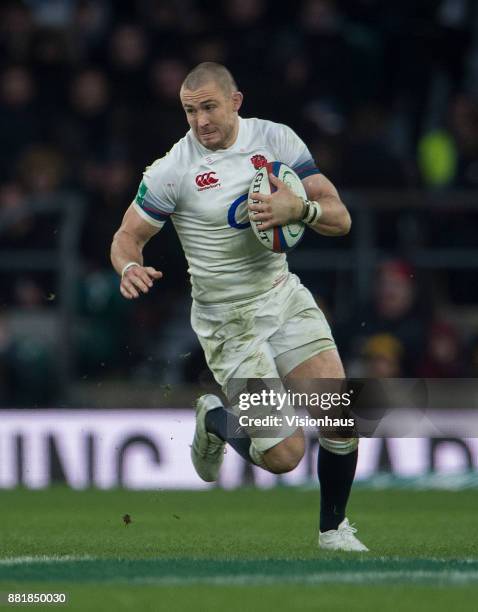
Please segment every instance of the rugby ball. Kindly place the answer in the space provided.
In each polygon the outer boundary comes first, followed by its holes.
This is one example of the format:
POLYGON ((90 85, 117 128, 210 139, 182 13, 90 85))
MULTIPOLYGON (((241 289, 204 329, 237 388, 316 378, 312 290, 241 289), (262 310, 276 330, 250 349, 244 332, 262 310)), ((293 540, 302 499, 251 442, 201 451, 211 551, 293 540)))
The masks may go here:
MULTIPOLYGON (((268 163, 258 170, 251 183, 248 195, 248 204, 255 204, 260 203, 253 198, 255 193, 270 194, 277 190, 269 181, 269 174, 273 174, 286 184, 297 196, 307 198, 305 189, 298 175, 287 165, 277 161, 268 163)), ((275 227, 265 230, 261 229, 261 221, 257 222, 253 219, 257 213, 249 210, 249 217, 252 229, 259 242, 266 248, 275 252, 282 253, 289 251, 295 247, 301 240, 305 230, 305 224, 299 221, 282 226, 275 227)))

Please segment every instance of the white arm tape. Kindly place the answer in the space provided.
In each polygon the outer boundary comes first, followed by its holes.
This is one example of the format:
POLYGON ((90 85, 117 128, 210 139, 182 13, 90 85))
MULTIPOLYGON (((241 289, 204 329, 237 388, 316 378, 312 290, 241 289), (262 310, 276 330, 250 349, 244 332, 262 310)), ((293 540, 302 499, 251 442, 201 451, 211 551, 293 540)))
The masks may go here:
POLYGON ((134 261, 130 261, 124 266, 121 272, 121 278, 123 278, 127 270, 134 266, 139 266, 142 264, 138 264, 140 263, 134 261))
POLYGON ((303 199, 304 209, 303 215, 301 220, 306 224, 310 225, 314 225, 321 216, 323 211, 319 202, 303 199))

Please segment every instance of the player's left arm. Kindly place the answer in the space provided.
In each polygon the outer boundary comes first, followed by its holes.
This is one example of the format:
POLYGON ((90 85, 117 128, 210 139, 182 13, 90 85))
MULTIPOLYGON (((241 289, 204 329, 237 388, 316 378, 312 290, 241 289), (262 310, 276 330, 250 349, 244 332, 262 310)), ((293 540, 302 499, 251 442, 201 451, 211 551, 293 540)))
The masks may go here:
POLYGON ((324 176, 317 167, 309 150, 300 137, 288 126, 271 122, 263 122, 264 135, 275 154, 275 158, 295 170, 303 184, 310 204, 296 195, 281 181, 273 175, 269 175, 270 183, 276 188, 272 194, 254 193, 254 202, 249 201, 248 209, 255 212, 254 220, 261 223, 261 228, 267 230, 275 226, 301 221, 312 227, 316 232, 329 236, 341 236, 347 234, 351 227, 350 215, 333 183, 324 176))
POLYGON ((321 234, 329 236, 340 236, 348 234, 351 228, 351 217, 338 192, 333 183, 322 174, 314 174, 303 179, 302 182, 305 188, 308 200, 314 201, 319 203, 321 212, 319 218, 309 226, 316 231, 321 234))
MULTIPOLYGON (((331 236, 339 236, 346 235, 351 229, 351 220, 349 212, 341 200, 337 190, 331 181, 322 174, 316 173, 302 179, 308 199, 317 210, 316 219, 307 224, 320 234, 331 236)), ((276 190, 271 195, 258 193, 254 194, 255 203, 249 203, 248 208, 256 213, 255 220, 261 223, 261 228, 265 230, 273 227, 303 220, 307 205, 302 198, 294 194, 288 186, 271 173, 268 178, 276 190)))

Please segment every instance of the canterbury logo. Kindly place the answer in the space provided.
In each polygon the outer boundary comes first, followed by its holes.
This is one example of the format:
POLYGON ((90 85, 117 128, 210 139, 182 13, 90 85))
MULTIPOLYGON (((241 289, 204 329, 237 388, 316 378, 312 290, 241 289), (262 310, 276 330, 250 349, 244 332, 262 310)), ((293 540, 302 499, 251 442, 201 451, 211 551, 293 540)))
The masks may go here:
POLYGON ((215 177, 216 173, 214 172, 210 172, 198 175, 197 175, 195 179, 196 184, 200 189, 200 190, 213 187, 219 183, 219 179, 215 177))

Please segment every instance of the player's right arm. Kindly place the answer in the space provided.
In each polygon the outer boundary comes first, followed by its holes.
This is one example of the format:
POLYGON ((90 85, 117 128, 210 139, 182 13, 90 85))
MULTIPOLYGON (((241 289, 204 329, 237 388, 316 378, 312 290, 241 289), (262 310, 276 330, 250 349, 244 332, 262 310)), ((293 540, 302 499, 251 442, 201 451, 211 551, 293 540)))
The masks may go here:
POLYGON ((163 273, 150 266, 143 266, 143 249, 147 242, 161 229, 150 224, 139 215, 132 204, 127 210, 123 218, 122 224, 114 236, 111 248, 111 260, 114 268, 121 277, 120 290, 123 296, 128 299, 138 298, 141 293, 147 293, 152 286, 154 281, 162 277, 163 273), (123 273, 124 267, 133 262, 139 265, 132 265, 123 273))

